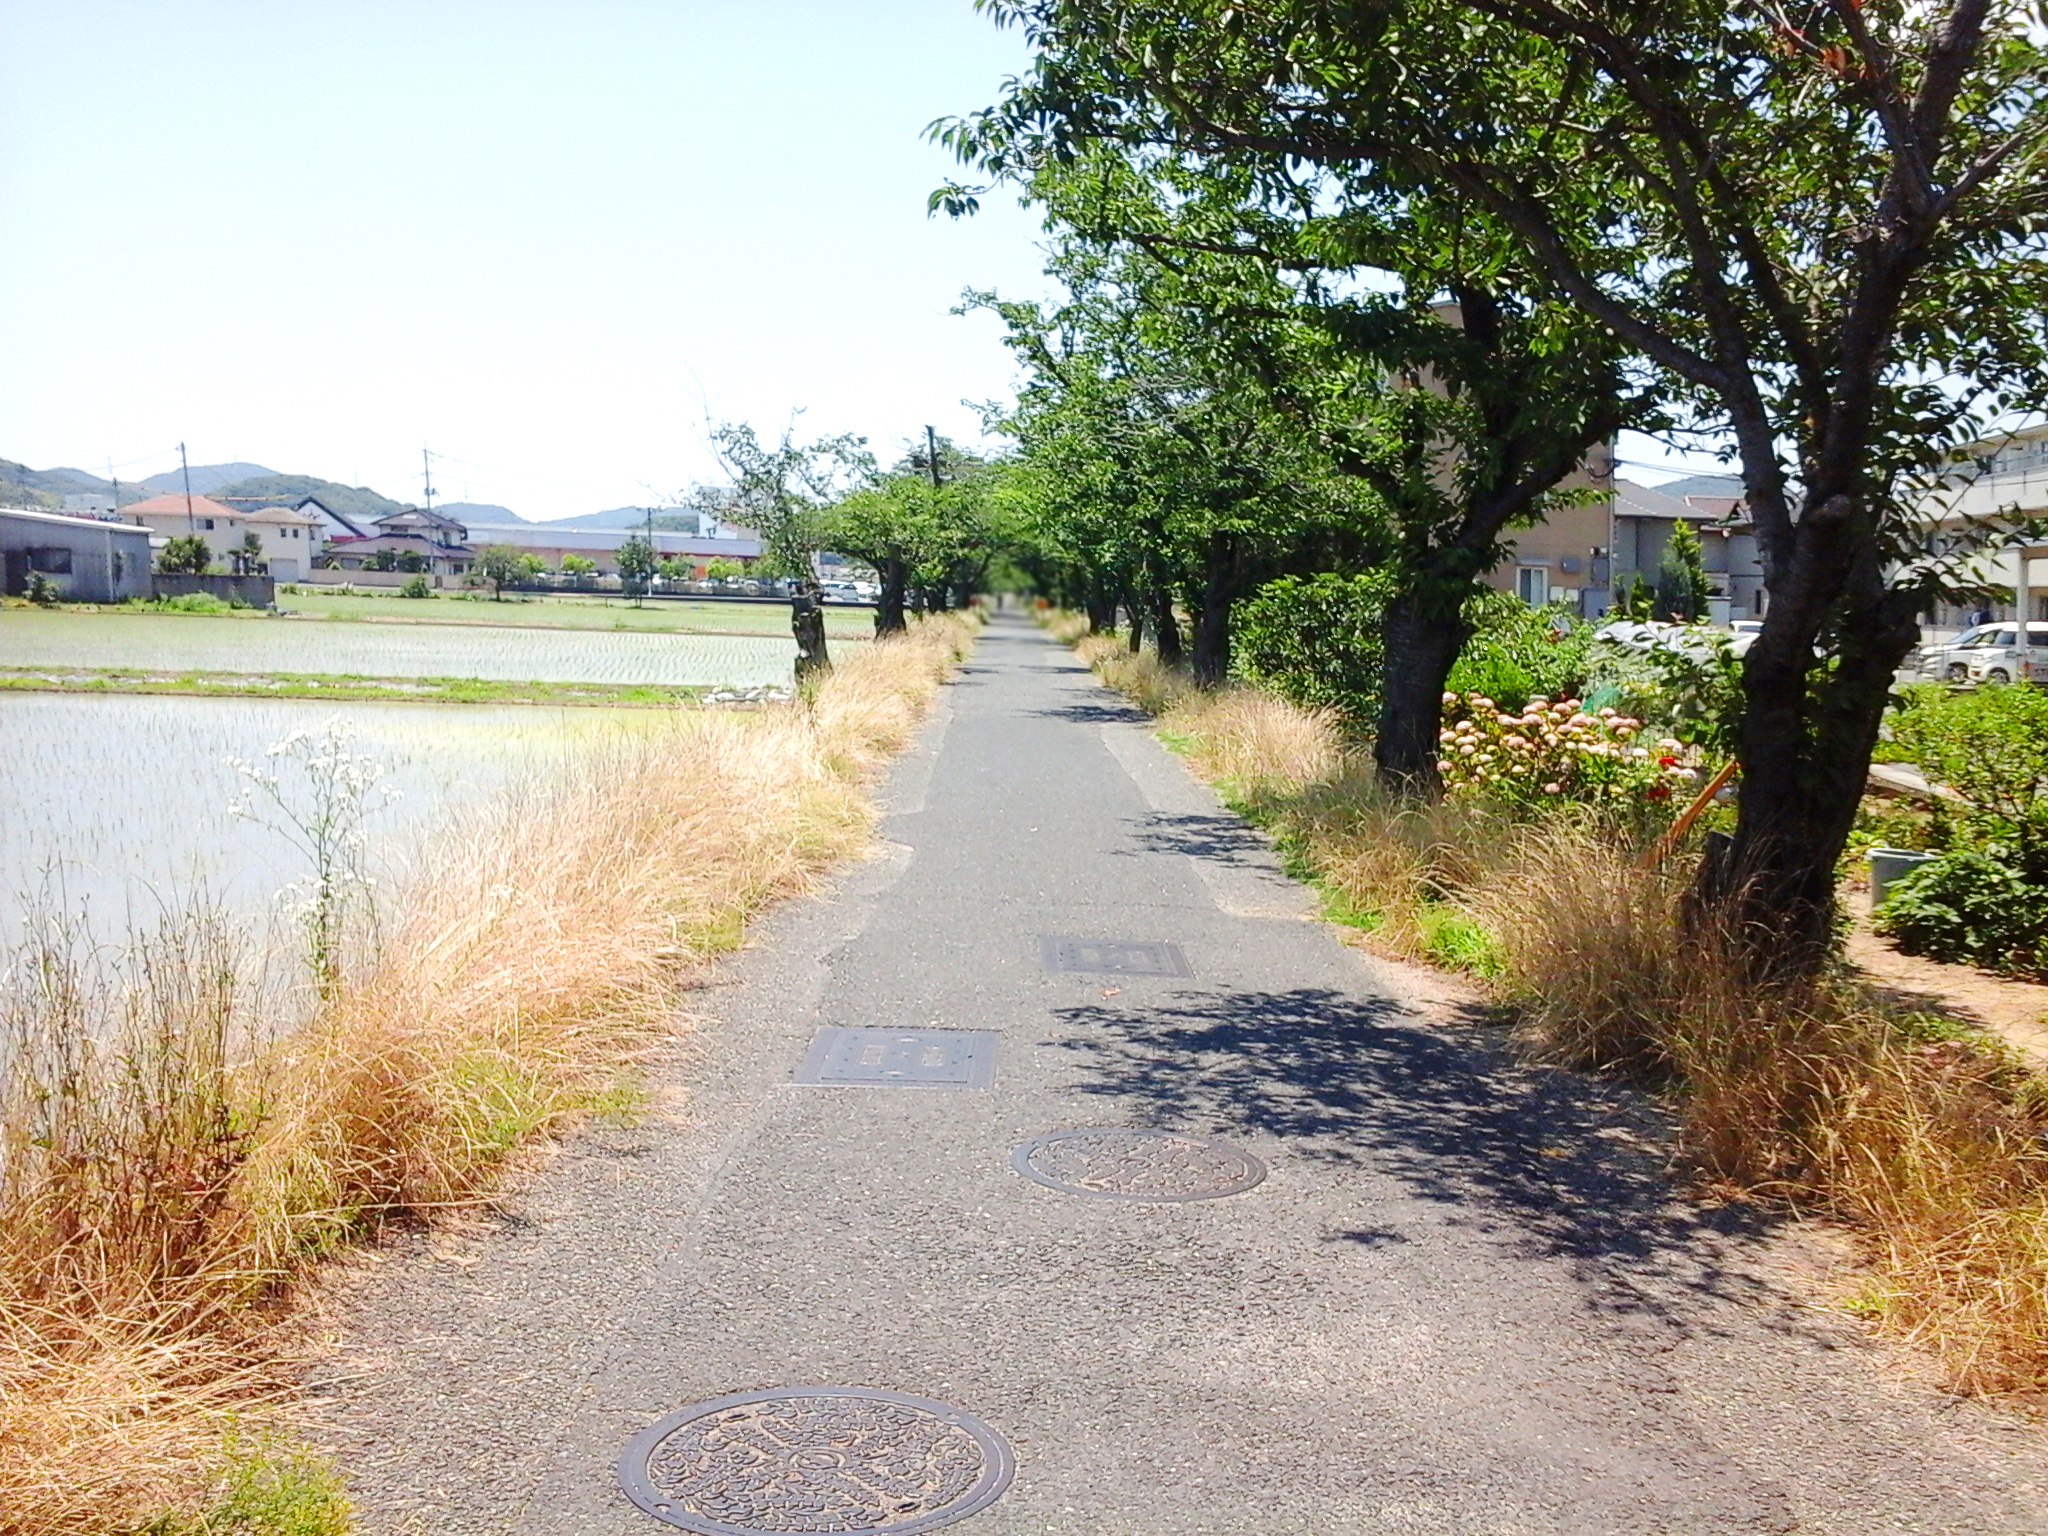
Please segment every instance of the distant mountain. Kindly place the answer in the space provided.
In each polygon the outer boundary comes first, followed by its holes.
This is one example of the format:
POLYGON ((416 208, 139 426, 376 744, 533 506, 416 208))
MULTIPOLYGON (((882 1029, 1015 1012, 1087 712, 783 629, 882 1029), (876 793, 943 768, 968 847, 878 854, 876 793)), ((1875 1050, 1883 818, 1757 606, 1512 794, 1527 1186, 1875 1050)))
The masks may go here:
POLYGON ((46 511, 63 511, 65 494, 73 488, 44 472, 35 471, 22 464, 0 459, 0 504, 46 511))
POLYGON ((463 502, 437 504, 436 511, 455 518, 463 523, 490 526, 521 525, 531 521, 500 505, 463 502))
MULTIPOLYGON (((547 526, 571 528, 616 529, 645 528, 648 522, 648 510, 644 507, 621 507, 567 518, 547 520, 547 526)), ((651 524, 656 530, 695 532, 698 526, 697 514, 676 509, 655 508, 651 524)))
MULTIPOLYGON (((38 471, 10 461, 0 460, 0 501, 61 512, 67 509, 67 497, 110 497, 113 487, 109 482, 75 468, 62 467, 38 471)), ((139 483, 124 481, 121 485, 120 502, 125 504, 146 498, 149 493, 139 483)))
POLYGON ((44 481, 60 483, 64 493, 108 493, 111 488, 110 482, 84 471, 67 467, 58 467, 39 472, 44 481))
MULTIPOLYGON (((333 511, 351 517, 373 519, 401 511, 406 506, 366 487, 350 487, 318 477, 264 471, 256 476, 223 483, 205 493, 213 497, 251 498, 271 505, 291 505, 308 496, 316 497, 333 511)), ((195 468, 195 494, 199 490, 195 468)))
MULTIPOLYGON (((258 464, 235 462, 215 465, 195 465, 190 467, 190 488, 193 494, 210 496, 236 482, 256 477, 274 476, 276 472, 258 464)), ((184 474, 179 470, 171 470, 145 478, 141 483, 158 493, 182 492, 185 488, 184 474)))

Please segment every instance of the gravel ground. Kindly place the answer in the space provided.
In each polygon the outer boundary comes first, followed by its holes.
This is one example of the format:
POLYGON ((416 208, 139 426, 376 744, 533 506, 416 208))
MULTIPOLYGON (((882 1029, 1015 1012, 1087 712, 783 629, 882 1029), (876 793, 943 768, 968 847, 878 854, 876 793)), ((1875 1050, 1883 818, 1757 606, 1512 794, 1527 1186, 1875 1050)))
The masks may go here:
POLYGON ((642 1126, 581 1136, 490 1220, 374 1254, 338 1288, 338 1345, 311 1383, 371 1533, 658 1533, 620 1494, 612 1465, 629 1438, 672 1409, 728 1394, 807 1384, 884 1389, 956 1404, 1007 1436, 1019 1467, 1007 1495, 955 1527, 965 1536, 1579 1533, 2048 1532, 2048 1460, 2034 1431, 1926 1390, 1811 1297, 1812 1242, 1671 1198, 1654 1108, 1621 1090, 1513 1065, 1483 1028, 1421 1021, 1373 963, 1336 941, 1248 829, 1221 810, 1066 653, 1018 622, 996 624, 891 787, 882 851, 826 897, 781 909, 696 1009, 711 1016, 658 1071, 663 1109, 642 1126), (1230 1198, 1160 1205, 1073 1196, 1017 1176, 1010 1150, 1046 1132, 1086 1126, 1162 1127, 1222 1138, 1266 1162, 1266 1181, 1230 1198), (789 1081, 817 1029, 833 1025, 991 1029, 1001 1040, 991 1089, 804 1087, 789 1081), (1039 959, 1044 934, 1178 943, 1192 977, 1051 974, 1039 959))

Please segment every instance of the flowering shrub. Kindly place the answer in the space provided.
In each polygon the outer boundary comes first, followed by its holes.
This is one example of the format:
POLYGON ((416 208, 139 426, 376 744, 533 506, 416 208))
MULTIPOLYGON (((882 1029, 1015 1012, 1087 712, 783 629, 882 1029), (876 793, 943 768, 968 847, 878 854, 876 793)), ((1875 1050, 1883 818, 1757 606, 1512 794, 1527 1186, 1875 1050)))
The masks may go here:
POLYGON ((1579 700, 1534 698, 1520 711, 1502 709, 1482 694, 1445 693, 1438 767, 1449 793, 1490 795, 1527 804, 1570 802, 1657 804, 1694 785, 1700 775, 1683 761, 1684 747, 1675 738, 1645 739, 1642 722, 1608 707, 1588 713, 1579 700))

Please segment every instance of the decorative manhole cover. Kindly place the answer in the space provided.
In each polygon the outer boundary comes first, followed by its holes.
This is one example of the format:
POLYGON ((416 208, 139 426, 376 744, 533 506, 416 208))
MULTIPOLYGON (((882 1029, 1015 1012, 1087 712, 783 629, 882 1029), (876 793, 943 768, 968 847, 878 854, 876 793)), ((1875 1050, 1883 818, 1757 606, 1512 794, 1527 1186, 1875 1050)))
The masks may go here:
POLYGON ((1193 973, 1178 945, 1163 941, 1117 941, 1055 936, 1041 937, 1042 966, 1049 971, 1100 974, 1191 977, 1193 973))
POLYGON ((868 1532, 891 1536, 927 1531, 973 1514, 999 1499, 1015 1474, 1014 1458, 1005 1440, 973 1416, 941 1403, 897 1393, 822 1387, 801 1387, 731 1396, 681 1409, 651 1426, 630 1443, 618 1464, 621 1487, 638 1507, 668 1524, 707 1536, 756 1536, 760 1533, 868 1532))
POLYGON ((986 1089, 992 1084, 1000 1035, 995 1031, 930 1029, 918 1030, 854 1027, 828 1027, 819 1031, 792 1081, 801 1084, 861 1086, 911 1086, 986 1089))
POLYGON ((1042 1137, 1017 1148, 1010 1159, 1017 1172, 1041 1184, 1070 1193, 1138 1201, 1173 1202, 1225 1197, 1249 1190, 1264 1180, 1266 1169, 1256 1157, 1220 1142, 1170 1131, 1124 1128, 1075 1129, 1042 1137))

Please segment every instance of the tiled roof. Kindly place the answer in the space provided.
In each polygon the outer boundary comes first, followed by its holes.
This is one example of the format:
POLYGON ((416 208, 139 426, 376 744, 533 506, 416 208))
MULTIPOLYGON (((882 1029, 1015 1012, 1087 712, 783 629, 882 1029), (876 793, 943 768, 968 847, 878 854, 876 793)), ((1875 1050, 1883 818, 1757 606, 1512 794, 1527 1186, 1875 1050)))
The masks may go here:
MULTIPOLYGON (((187 497, 181 492, 154 497, 124 505, 120 510, 127 515, 173 514, 183 517, 187 511, 187 497)), ((190 510, 194 517, 246 517, 250 514, 197 494, 190 498, 190 510)))

